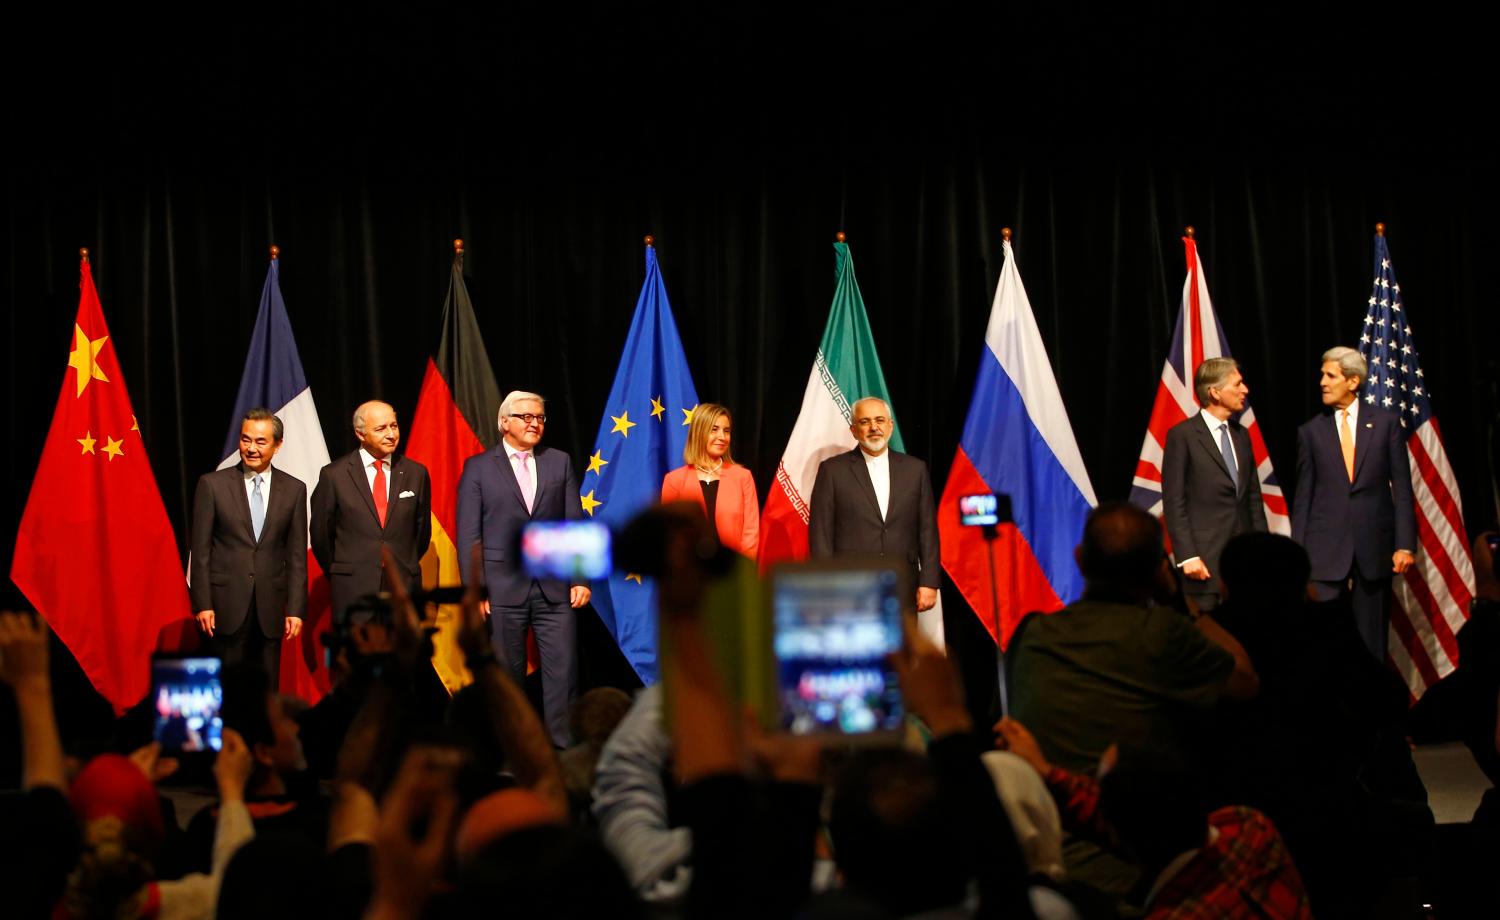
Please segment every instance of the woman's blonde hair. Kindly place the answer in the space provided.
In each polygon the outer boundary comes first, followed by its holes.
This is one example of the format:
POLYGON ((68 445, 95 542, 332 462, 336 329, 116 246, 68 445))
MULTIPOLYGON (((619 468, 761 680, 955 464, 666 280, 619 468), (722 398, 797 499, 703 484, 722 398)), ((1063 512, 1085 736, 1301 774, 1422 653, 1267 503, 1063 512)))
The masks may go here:
MULTIPOLYGON (((710 403, 702 403, 694 408, 683 455, 685 462, 690 466, 696 467, 708 461, 707 446, 710 431, 717 420, 722 417, 732 418, 728 409, 722 405, 710 403)), ((726 450, 722 460, 725 465, 734 464, 730 451, 726 450)))

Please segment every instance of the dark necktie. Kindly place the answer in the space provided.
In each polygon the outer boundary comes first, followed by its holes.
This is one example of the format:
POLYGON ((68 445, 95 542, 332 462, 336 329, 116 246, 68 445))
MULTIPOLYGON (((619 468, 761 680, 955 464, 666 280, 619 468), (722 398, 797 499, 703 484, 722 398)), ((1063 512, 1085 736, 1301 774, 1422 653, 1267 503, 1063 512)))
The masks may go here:
POLYGON ((1231 446, 1229 430, 1227 423, 1221 423, 1219 428, 1220 436, 1220 448, 1223 459, 1232 481, 1237 488, 1238 484, 1235 457, 1231 446))

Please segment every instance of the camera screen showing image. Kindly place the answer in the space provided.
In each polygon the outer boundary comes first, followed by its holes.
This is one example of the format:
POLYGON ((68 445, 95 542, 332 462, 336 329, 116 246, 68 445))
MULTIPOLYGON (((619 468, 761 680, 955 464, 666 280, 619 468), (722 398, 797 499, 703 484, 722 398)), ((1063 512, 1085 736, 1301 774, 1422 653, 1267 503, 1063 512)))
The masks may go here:
POLYGON ((588 521, 548 521, 528 523, 521 533, 521 554, 525 571, 534 578, 563 580, 575 582, 607 578, 611 570, 611 534, 605 523, 588 521))
POLYGON ((218 657, 186 657, 182 658, 157 658, 152 661, 152 695, 155 713, 153 737, 161 746, 163 753, 217 751, 221 748, 222 723, 220 712, 222 703, 221 662, 218 657))
POLYGON ((1009 500, 1007 496, 986 493, 960 496, 958 505, 961 525, 991 527, 1010 522, 1009 500))
POLYGON ((839 566, 814 564, 777 567, 771 585, 782 726, 795 734, 827 733, 849 735, 896 732, 902 726, 903 708, 897 678, 885 659, 902 645, 902 599, 900 575, 894 568, 839 566))

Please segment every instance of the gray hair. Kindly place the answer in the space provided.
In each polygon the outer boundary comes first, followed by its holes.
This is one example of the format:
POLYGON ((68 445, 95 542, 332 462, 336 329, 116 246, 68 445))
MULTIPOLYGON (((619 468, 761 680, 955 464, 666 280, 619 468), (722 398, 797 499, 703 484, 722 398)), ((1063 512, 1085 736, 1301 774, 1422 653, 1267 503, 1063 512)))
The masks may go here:
POLYGON ((1344 346, 1336 346, 1324 352, 1321 359, 1321 363, 1337 362, 1341 373, 1345 378, 1358 377, 1362 385, 1368 378, 1368 366, 1364 357, 1355 349, 1344 346))
POLYGON ((1209 390, 1223 387, 1232 373, 1240 368, 1237 361, 1231 357, 1224 356, 1205 359, 1194 372, 1194 392, 1200 406, 1206 407, 1212 402, 1209 390))
POLYGON ((545 413, 545 400, 541 395, 527 391, 513 390, 508 393, 501 402, 498 413, 497 423, 503 422, 505 418, 511 416, 514 403, 522 401, 536 401, 541 404, 545 413))
POLYGON ((380 400, 370 400, 357 407, 352 418, 354 430, 358 433, 362 434, 365 429, 365 416, 368 410, 375 406, 384 406, 392 411, 392 415, 396 414, 394 408, 389 404, 380 400))
POLYGON ((851 424, 855 423, 857 419, 857 415, 855 411, 858 405, 867 401, 872 401, 879 402, 882 406, 884 410, 884 414, 889 418, 892 414, 888 403, 883 398, 878 396, 868 395, 855 400, 850 407, 850 420, 851 424))
POLYGON ((248 410, 243 417, 242 422, 260 421, 271 420, 273 429, 273 441, 278 444, 282 442, 284 434, 284 428, 282 420, 268 409, 261 407, 248 410))

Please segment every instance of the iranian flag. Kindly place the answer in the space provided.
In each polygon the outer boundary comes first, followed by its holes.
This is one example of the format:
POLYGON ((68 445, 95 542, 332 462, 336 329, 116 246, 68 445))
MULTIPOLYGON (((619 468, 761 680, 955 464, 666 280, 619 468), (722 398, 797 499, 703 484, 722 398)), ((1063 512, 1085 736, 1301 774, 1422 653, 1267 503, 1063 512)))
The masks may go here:
MULTIPOLYGON (((852 255, 842 232, 835 243, 835 289, 829 316, 811 370, 799 413, 762 513, 760 563, 762 571, 779 561, 807 559, 809 552, 808 522, 813 487, 820 462, 855 448, 857 443, 850 430, 852 404, 864 397, 880 397, 890 406, 893 419, 889 447, 904 453, 899 417, 888 391, 865 308, 855 276, 852 255)), ((919 616, 921 628, 941 647, 943 640, 941 604, 919 616)))

